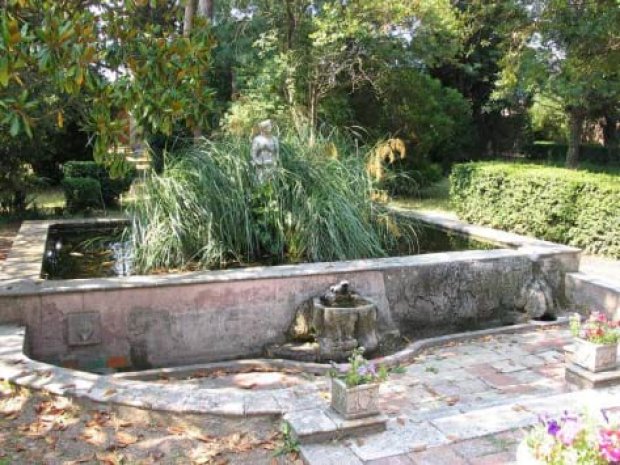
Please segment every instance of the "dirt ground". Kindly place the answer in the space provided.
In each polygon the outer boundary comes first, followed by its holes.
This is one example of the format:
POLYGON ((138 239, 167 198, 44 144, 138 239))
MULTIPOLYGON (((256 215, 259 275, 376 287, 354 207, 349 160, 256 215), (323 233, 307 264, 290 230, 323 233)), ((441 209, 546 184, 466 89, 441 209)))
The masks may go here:
POLYGON ((0 223, 0 261, 5 259, 10 249, 13 240, 22 222, 10 222, 8 223, 0 223))
POLYGON ((18 464, 31 465, 74 465, 81 464, 126 465, 130 464, 141 465, 159 464, 192 465, 302 465, 295 452, 286 454, 282 449, 285 442, 277 420, 271 421, 246 419, 236 424, 224 419, 197 420, 189 417, 171 418, 160 415, 121 412, 116 412, 104 405, 88 405, 66 398, 12 386, 3 382, 0 386, 0 465, 18 464))

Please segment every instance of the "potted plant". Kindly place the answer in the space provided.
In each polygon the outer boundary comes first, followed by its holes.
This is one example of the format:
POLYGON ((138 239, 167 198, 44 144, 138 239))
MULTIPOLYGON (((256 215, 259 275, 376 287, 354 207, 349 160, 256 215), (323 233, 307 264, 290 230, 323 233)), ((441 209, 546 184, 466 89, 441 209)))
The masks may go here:
POLYGON ((532 429, 518 447, 517 454, 517 465, 562 465, 566 464, 585 465, 615 465, 620 464, 620 427, 610 424, 606 416, 604 424, 600 424, 582 416, 565 413, 559 418, 542 417, 540 423, 532 429))
POLYGON ((380 383, 387 379, 388 371, 386 367, 377 367, 373 362, 366 360, 363 356, 364 348, 360 347, 354 350, 346 365, 330 370, 329 374, 331 378, 331 407, 347 419, 354 419, 379 414, 378 401, 380 383))
POLYGON ((618 323, 611 322, 602 312, 592 312, 590 316, 583 324, 579 314, 573 314, 570 318, 570 325, 571 331, 575 339, 574 350, 572 358, 572 362, 593 372, 599 372, 615 368, 617 364, 617 352, 618 340, 620 340, 620 333, 618 329, 618 323))

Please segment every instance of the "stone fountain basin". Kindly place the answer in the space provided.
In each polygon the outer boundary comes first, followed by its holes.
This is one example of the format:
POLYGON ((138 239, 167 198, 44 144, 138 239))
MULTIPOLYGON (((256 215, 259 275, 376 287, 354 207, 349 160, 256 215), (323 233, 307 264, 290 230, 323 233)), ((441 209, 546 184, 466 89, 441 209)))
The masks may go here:
POLYGON ((159 368, 262 356, 265 347, 271 344, 284 344, 297 306, 318 295, 335 282, 346 280, 362 295, 377 305, 379 332, 395 328, 446 328, 471 320, 482 322, 496 319, 512 309, 537 267, 551 285, 556 298, 564 298, 564 275, 578 269, 580 251, 573 248, 450 220, 440 220, 420 215, 419 220, 435 226, 502 244, 502 249, 436 253, 426 255, 184 273, 162 275, 46 281, 40 277, 48 229, 55 224, 105 224, 103 220, 27 221, 22 224, 9 256, 0 270, 0 324, 12 323, 27 327, 29 335, 26 351, 31 358, 61 366, 99 372, 119 370, 159 368))

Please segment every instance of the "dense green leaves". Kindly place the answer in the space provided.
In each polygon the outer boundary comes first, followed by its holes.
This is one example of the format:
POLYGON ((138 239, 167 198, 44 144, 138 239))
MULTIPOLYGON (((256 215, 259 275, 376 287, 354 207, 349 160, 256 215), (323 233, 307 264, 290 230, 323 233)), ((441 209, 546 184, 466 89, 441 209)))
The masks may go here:
POLYGON ((460 217, 468 221, 530 235, 583 248, 588 252, 602 254, 620 258, 620 184, 616 175, 572 171, 560 168, 544 167, 537 165, 494 163, 468 163, 454 166, 451 177, 451 199, 460 217))
POLYGON ((205 117, 210 104, 211 92, 204 78, 208 67, 213 43, 208 27, 201 23, 190 37, 183 37, 179 30, 180 9, 164 0, 150 2, 116 1, 103 3, 71 1, 61 3, 45 0, 24 0, 11 3, 0 15, 0 99, 7 115, 0 122, 15 136, 22 132, 30 135, 41 119, 52 118, 62 127, 62 104, 68 97, 83 101, 83 128, 96 136, 95 151, 100 161, 108 161, 106 154, 120 144, 126 132, 127 114, 131 113, 139 125, 151 131, 170 133, 176 121, 186 121, 188 125, 207 127, 205 117), (27 94, 26 89, 45 86, 47 93, 43 95, 27 94))

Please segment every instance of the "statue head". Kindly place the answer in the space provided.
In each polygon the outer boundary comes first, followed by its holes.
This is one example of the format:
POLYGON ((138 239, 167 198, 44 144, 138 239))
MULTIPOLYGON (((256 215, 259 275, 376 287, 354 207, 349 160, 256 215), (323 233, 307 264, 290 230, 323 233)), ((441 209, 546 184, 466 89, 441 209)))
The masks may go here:
POLYGON ((263 121, 262 121, 258 124, 258 128, 261 134, 266 135, 271 135, 273 128, 272 120, 268 119, 263 121))

